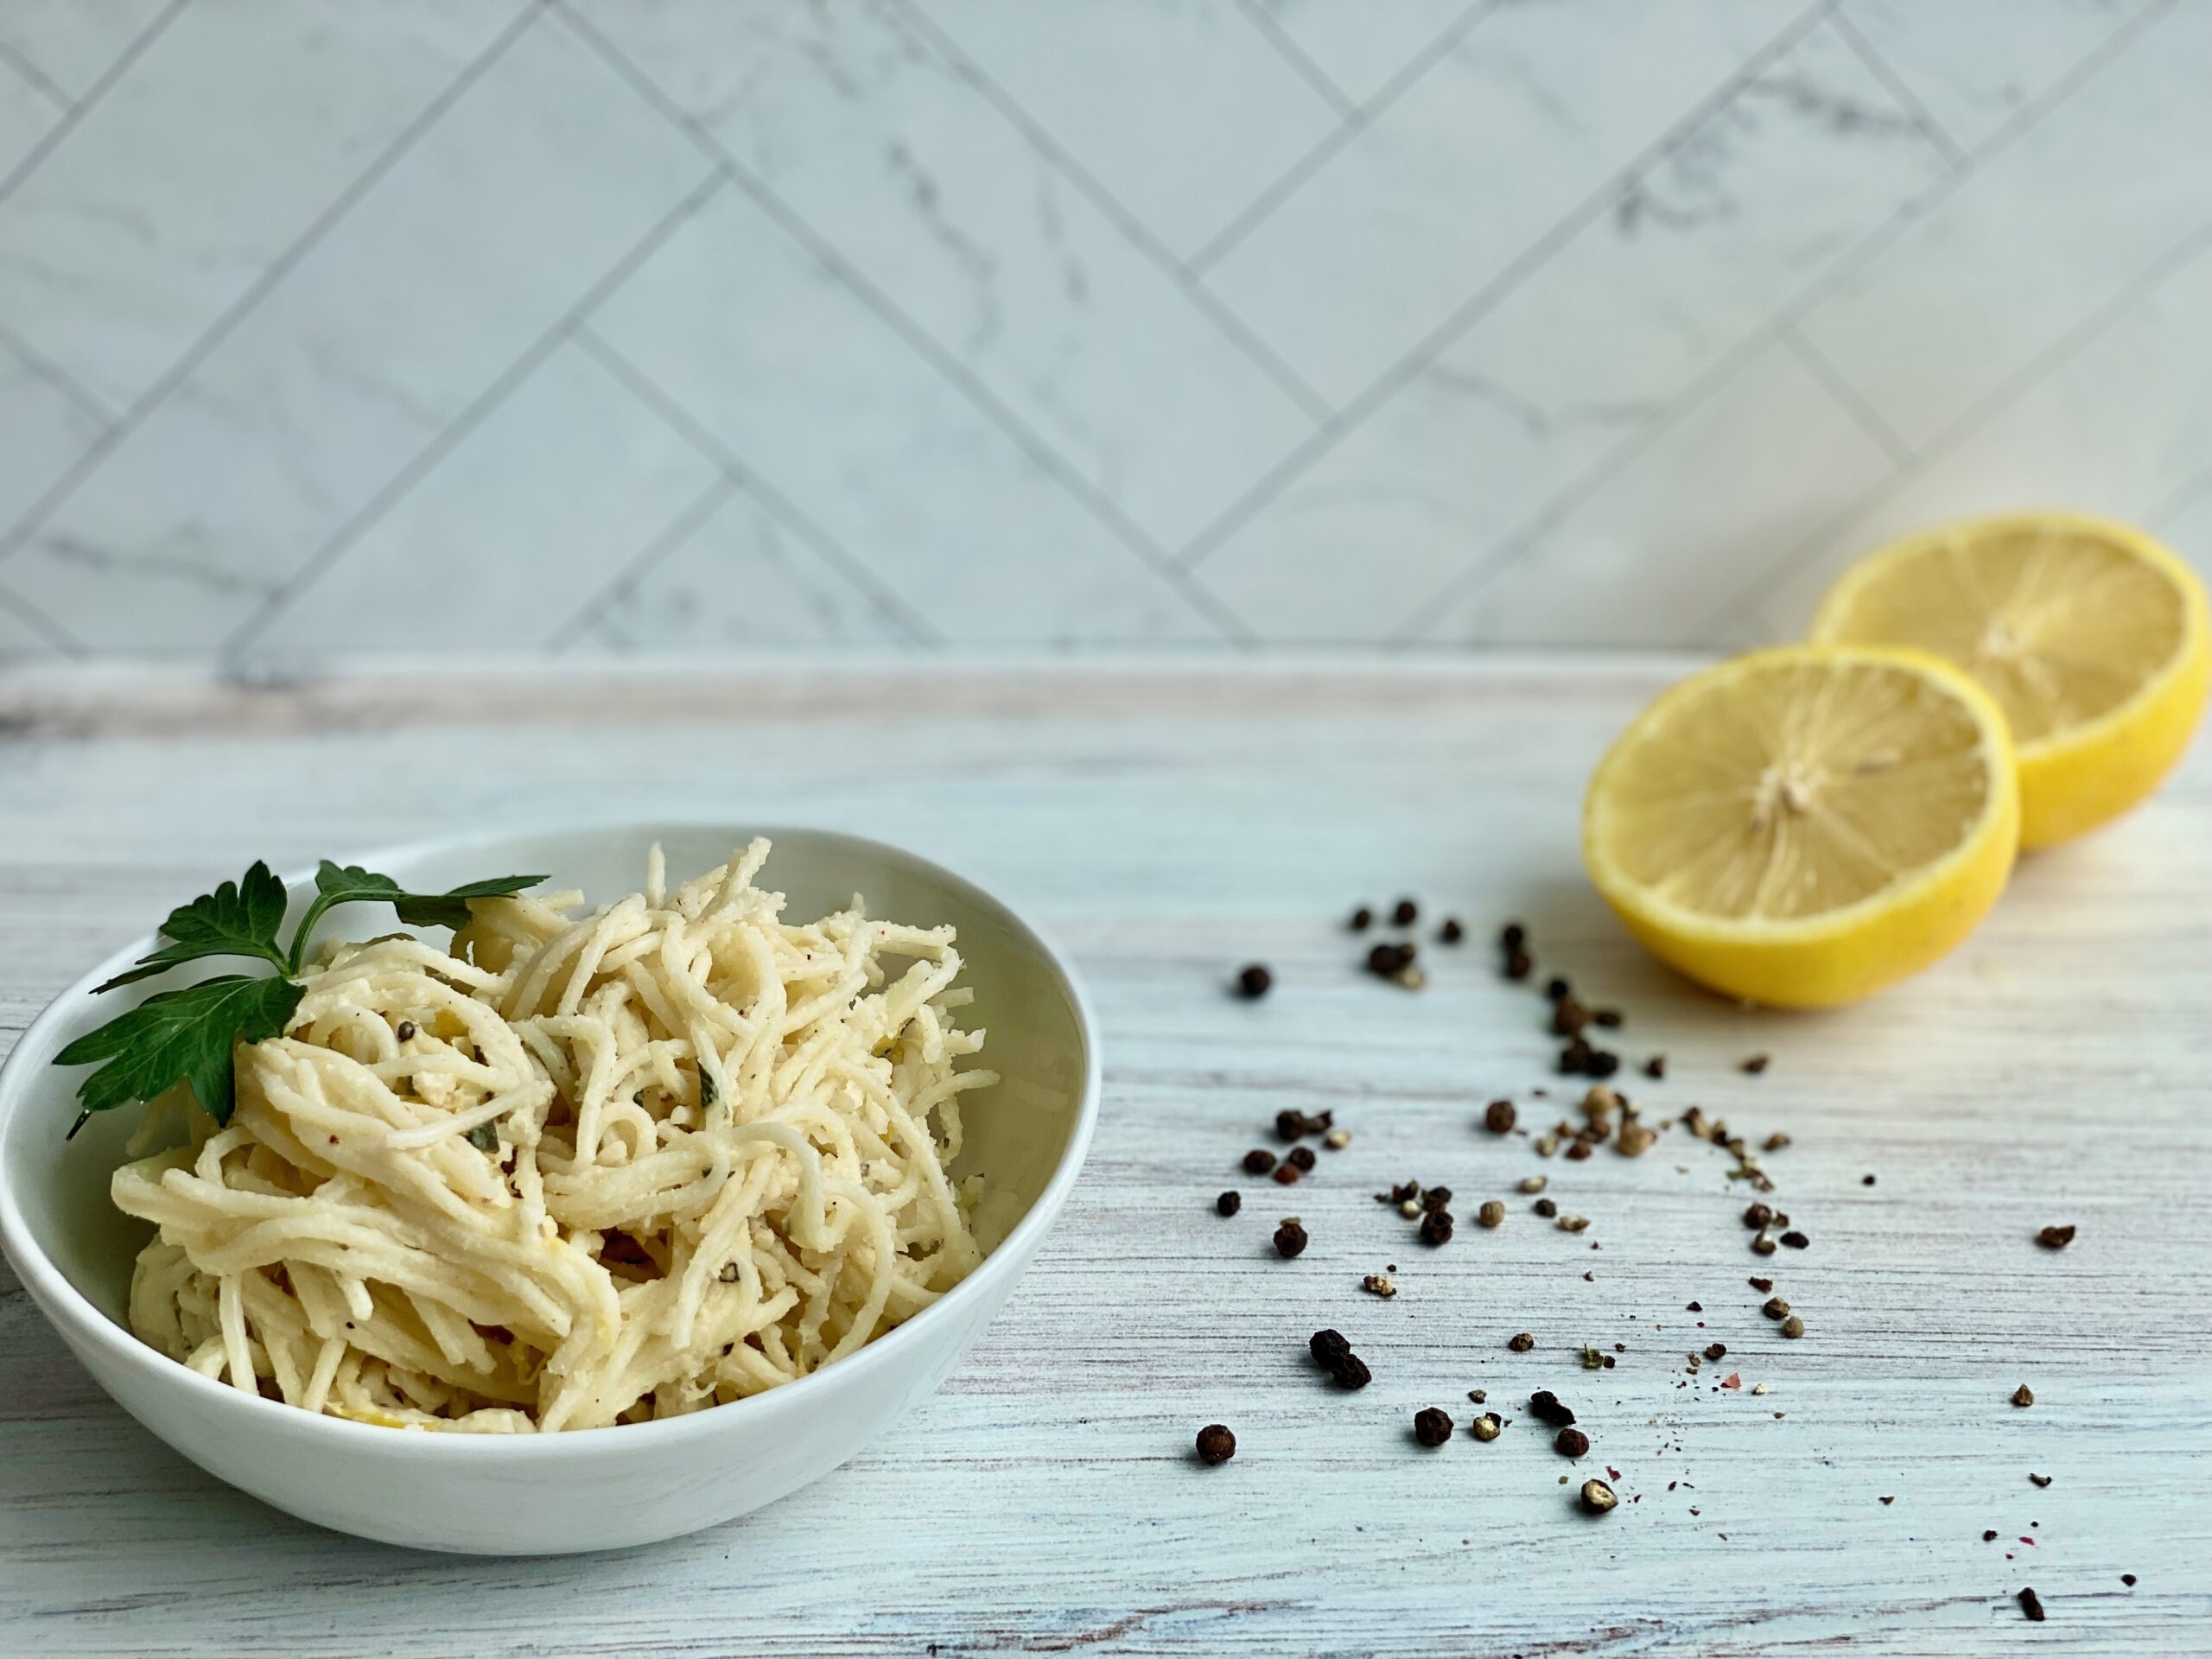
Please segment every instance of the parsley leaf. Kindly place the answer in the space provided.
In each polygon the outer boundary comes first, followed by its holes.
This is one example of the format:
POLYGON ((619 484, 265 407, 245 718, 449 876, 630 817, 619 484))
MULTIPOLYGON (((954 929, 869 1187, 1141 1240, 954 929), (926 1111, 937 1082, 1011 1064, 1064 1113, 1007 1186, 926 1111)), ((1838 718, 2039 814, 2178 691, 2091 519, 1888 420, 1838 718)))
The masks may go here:
POLYGON ((137 1007, 73 1041, 54 1058, 57 1065, 108 1062, 86 1077, 77 1092, 84 1108, 71 1134, 95 1112, 156 1096, 181 1079, 188 1081, 200 1103, 219 1123, 228 1123, 234 1103, 233 1048, 237 1042, 253 1043, 280 1034, 303 995, 302 988, 284 979, 228 975, 175 990, 156 993, 137 1007))
POLYGON ((173 911, 159 931, 169 941, 139 960, 137 965, 95 988, 95 995, 150 976, 179 963, 215 955, 254 955, 283 969, 287 963, 276 941, 286 906, 286 889, 264 862, 257 860, 239 883, 224 882, 216 890, 173 911))
POLYGON ((403 923, 421 926, 442 925, 459 930, 469 920, 468 899, 511 895, 547 879, 543 874, 506 876, 464 884, 442 893, 428 894, 409 892, 391 877, 355 867, 341 867, 326 859, 320 864, 315 879, 318 893, 293 941, 289 965, 290 972, 298 973, 308 938, 323 912, 338 904, 361 901, 382 901, 392 904, 403 923))

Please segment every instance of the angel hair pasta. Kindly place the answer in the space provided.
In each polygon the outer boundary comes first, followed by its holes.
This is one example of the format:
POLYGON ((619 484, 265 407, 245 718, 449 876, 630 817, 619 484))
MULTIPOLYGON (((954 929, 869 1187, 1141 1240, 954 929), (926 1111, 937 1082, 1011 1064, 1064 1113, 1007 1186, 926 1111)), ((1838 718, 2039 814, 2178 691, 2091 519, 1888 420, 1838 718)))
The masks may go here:
POLYGON ((578 917, 579 894, 480 899, 448 949, 399 935, 327 949, 283 1035, 238 1050, 234 1116, 220 1128, 179 1090, 162 1109, 190 1119, 188 1142, 116 1171, 114 1203, 159 1229, 137 1262, 128 1315, 141 1338, 204 1374, 309 1410, 384 1425, 501 1433, 581 1428, 677 1415, 767 1389, 852 1352, 956 1285, 981 1259, 968 1215, 976 1193, 947 1176, 961 1147, 960 1096, 997 1079, 957 1065, 983 1045, 953 1018, 968 1001, 953 931, 868 919, 860 903, 806 925, 785 923, 782 896, 753 885, 770 849, 759 840, 723 866, 668 893, 656 847, 645 892, 578 917))

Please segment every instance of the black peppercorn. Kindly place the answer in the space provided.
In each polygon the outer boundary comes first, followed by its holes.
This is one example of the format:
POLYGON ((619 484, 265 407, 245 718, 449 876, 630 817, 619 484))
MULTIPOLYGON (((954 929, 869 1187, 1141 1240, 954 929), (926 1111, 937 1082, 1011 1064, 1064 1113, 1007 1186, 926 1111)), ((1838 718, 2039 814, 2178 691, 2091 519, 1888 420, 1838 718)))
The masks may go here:
POLYGON ((1604 1028, 1615 1029, 1621 1027, 1624 1022, 1624 1018, 1620 1009, 1611 1007, 1601 1007, 1592 1011, 1590 1017, 1592 1023, 1604 1028))
POLYGON ((1424 1211, 1434 1211, 1443 1209, 1447 1205, 1452 1194, 1448 1187, 1439 1185, 1427 1188, 1421 1194, 1420 1202, 1424 1211))
POLYGON ((1274 1246, 1279 1255, 1285 1259, 1294 1258, 1306 1249, 1309 1241, 1307 1234, 1300 1223, 1294 1218, 1287 1218, 1281 1224, 1273 1236, 1274 1246))
POLYGON ((2044 1227, 2037 1236, 2037 1243, 2045 1249, 2063 1249, 2072 1242, 2077 1231, 2076 1227, 2069 1224, 2063 1226, 2054 1225, 2044 1227))
POLYGON ((1646 1060, 1643 1068, 1645 1076, 1656 1080, 1663 1080, 1667 1071, 1666 1057, 1662 1054, 1654 1054, 1646 1060))
POLYGON ((1560 999, 1554 1007, 1549 1029, 1554 1034, 1564 1037, 1573 1037, 1581 1033, 1588 1022, 1588 1015, 1582 1005, 1571 995, 1560 999))
POLYGON ((1286 1109, 1278 1112, 1274 1120, 1274 1128, 1279 1137, 1284 1141, 1294 1142, 1310 1132, 1311 1126, 1305 1113, 1291 1109, 1286 1109))
POLYGON ((1237 977, 1237 988, 1240 995, 1248 1000, 1263 997, 1272 987, 1272 976, 1269 969, 1262 964, 1250 963, 1243 968, 1237 977))
POLYGON ((1590 1448, 1590 1442, 1586 1433, 1576 1427, 1561 1428, 1554 1440, 1555 1449, 1562 1454, 1571 1459, 1578 1459, 1586 1454, 1590 1448))
POLYGON ((1740 1063, 1739 1070, 1748 1075, 1759 1075, 1766 1070, 1770 1063, 1770 1057, 1764 1053, 1758 1053, 1748 1057, 1740 1063))
POLYGON ((1394 906, 1391 919, 1395 925, 1402 927, 1410 926, 1417 921, 1419 912, 1417 902, 1410 898, 1402 898, 1394 906))
POLYGON ((1368 906, 1361 906, 1355 910, 1349 920, 1350 930, 1355 931, 1364 931, 1371 925, 1373 919, 1372 911, 1368 906))
POLYGON ((1465 934, 1463 925, 1456 917, 1447 917, 1440 925, 1437 936, 1440 943, 1456 945, 1463 940, 1465 934))
POLYGON ((1555 1004, 1567 998, 1571 993, 1570 982, 1564 977, 1555 976, 1548 980, 1544 988, 1544 993, 1548 1000, 1555 1004))
POLYGON ((1241 1208, 1241 1193, 1232 1189, 1222 1192, 1217 1197, 1215 1206, 1219 1216, 1228 1217, 1236 1216, 1241 1208))
POLYGON ((1771 1207, 1761 1202, 1753 1202, 1743 1213, 1742 1220, 1745 1226, 1755 1230, 1767 1226, 1774 1219, 1774 1212, 1771 1207))
POLYGON ((1369 1366, 1357 1355, 1348 1351, 1329 1369, 1332 1379, 1338 1387, 1349 1390, 1356 1390, 1365 1387, 1373 1378, 1369 1366))
POLYGON ((1619 1065, 1618 1055, 1611 1052, 1594 1049, 1589 1052, 1582 1068, 1585 1074, 1594 1078, 1604 1078, 1617 1074, 1619 1065))
POLYGON ((397 1040, 403 1043, 410 1040, 416 1035, 417 1027, 412 1020, 402 1020, 396 1028, 395 1034, 397 1040))
POLYGON ((1809 1238, 1802 1231, 1792 1230, 1782 1234, 1780 1243, 1784 1246, 1796 1249, 1806 1249, 1809 1244, 1809 1238))
POLYGON ((1427 1408, 1416 1413, 1414 1421, 1414 1434, 1419 1444, 1425 1447, 1433 1448, 1443 1446, 1451 1439, 1453 1430, 1452 1420, 1444 1411, 1434 1408, 1427 1408))
POLYGON ((1332 1328, 1324 1328, 1314 1332, 1309 1339, 1309 1351, 1317 1363, 1326 1368, 1332 1368, 1351 1351, 1348 1341, 1340 1332, 1332 1328))
POLYGON ((1502 927, 1498 938, 1500 949, 1508 953, 1522 950, 1526 942, 1526 929, 1519 922, 1509 922, 1502 927))
POLYGON ((1293 1148, 1287 1156, 1285 1161, 1303 1172, 1309 1173, 1314 1168, 1317 1160, 1316 1155, 1311 1147, 1301 1145, 1293 1148))
POLYGON ((2017 1594, 2017 1599, 2025 1618, 2031 1622, 2045 1622, 2045 1611, 2036 1592, 2031 1587, 2023 1587, 2017 1594))
POLYGON ((1531 1207, 1533 1214, 1543 1218, 1553 1218, 1558 1214, 1556 1202, 1548 1198, 1537 1198, 1531 1207))
POLYGON ((1236 1449, 1236 1436, 1224 1424, 1210 1424, 1200 1429, 1196 1438, 1197 1453, 1201 1461, 1209 1465, 1218 1465, 1234 1456, 1236 1449))
POLYGON ((1535 1340, 1531 1333, 1524 1332, 1514 1334, 1507 1344, 1511 1351, 1516 1352, 1527 1352, 1533 1349, 1535 1340))
POLYGON ((1255 1148, 1246 1154, 1242 1161, 1242 1167, 1248 1175, 1264 1175, 1276 1166, 1277 1160, 1275 1154, 1263 1148, 1255 1148))
POLYGON ((1575 1421, 1575 1414, 1549 1390, 1538 1390, 1530 1396, 1529 1409, 1539 1420, 1556 1427, 1571 1427, 1575 1421))
POLYGON ((1533 969, 1533 963, 1530 957, 1523 952, 1516 950, 1508 955, 1505 962, 1504 971, 1507 977, 1516 982, 1527 979, 1533 969))
POLYGON ((1705 1357, 1708 1360, 1716 1362, 1726 1357, 1726 1350, 1725 1344, 1716 1342, 1708 1345, 1705 1351, 1705 1357))
POLYGON ((1515 1128, 1517 1119, 1516 1109, 1511 1101, 1503 1099, 1491 1101, 1485 1110, 1484 1122, 1486 1128, 1493 1134, 1503 1135, 1510 1132, 1515 1128))
POLYGON ((1452 1239, 1454 1224, 1453 1218, 1448 1211, 1436 1210, 1426 1212, 1420 1227, 1419 1236, 1423 1243, 1433 1247, 1440 1246, 1452 1239))

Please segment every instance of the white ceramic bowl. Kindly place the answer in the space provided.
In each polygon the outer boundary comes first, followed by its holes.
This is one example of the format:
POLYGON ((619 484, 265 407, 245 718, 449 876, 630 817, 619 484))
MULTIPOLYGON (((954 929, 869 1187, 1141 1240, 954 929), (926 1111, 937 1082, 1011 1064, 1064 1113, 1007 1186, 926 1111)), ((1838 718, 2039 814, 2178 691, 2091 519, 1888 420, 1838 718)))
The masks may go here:
MULTIPOLYGON (((67 1141, 79 1072, 49 1064, 67 1041, 121 1010, 136 991, 92 998, 90 988, 153 945, 145 938, 90 971, 33 1023, 0 1071, 0 1243, 35 1301, 99 1383, 149 1430, 211 1473, 289 1512, 333 1529, 405 1546, 479 1554, 562 1553, 632 1546, 680 1535, 751 1511, 822 1476, 851 1456, 943 1380, 1027 1268, 1073 1185, 1093 1128, 1099 1082, 1097 1043, 1086 1000, 1070 966, 1013 912, 968 882, 921 859, 874 842, 818 830, 681 824, 639 824, 461 839, 395 849, 358 861, 422 890, 513 871, 542 871, 602 902, 640 886, 649 845, 662 842, 672 880, 716 865, 757 832, 775 841, 762 884, 789 894, 788 916, 812 918, 863 893, 872 913, 918 925, 954 924, 976 1002, 963 1022, 988 1027, 987 1060, 1005 1080, 968 1100, 965 1147, 953 1173, 986 1177, 977 1228, 989 1255, 968 1278, 938 1301, 851 1357, 759 1396, 667 1421, 532 1436, 481 1436, 383 1428, 308 1413, 201 1376, 137 1340, 124 1323, 130 1264, 151 1230, 112 1209, 106 1186, 137 1113, 106 1113, 67 1141)), ((340 909, 327 930, 359 937, 392 928, 390 912, 340 909)), ((290 882, 295 918, 312 885, 305 875, 290 882)), ((143 987, 185 982, 190 969, 143 987)))

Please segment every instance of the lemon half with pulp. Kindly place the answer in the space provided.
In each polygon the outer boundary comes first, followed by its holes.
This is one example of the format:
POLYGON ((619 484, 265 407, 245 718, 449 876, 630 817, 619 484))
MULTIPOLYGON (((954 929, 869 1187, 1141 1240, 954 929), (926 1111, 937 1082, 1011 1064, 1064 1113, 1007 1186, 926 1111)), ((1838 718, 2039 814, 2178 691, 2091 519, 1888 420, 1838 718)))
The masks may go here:
POLYGON ((1593 775, 1584 805, 1584 861, 1596 887, 1639 941, 1690 978, 1735 996, 1783 1006, 1814 1007, 1853 1000, 1928 965, 1963 939, 2002 892, 2018 847, 2018 796, 2006 721, 1995 702, 1961 671, 1929 654, 1890 647, 1793 646, 1754 652, 1694 675, 1659 696, 1617 741, 1593 775))
POLYGON ((2020 772, 2023 844, 2031 848, 2062 841, 2101 824, 2145 798, 2181 757, 2204 706, 2212 666, 2204 587, 2175 554, 2139 530, 2087 515, 2044 512, 1988 518, 1936 528, 1879 549, 1847 571, 1821 602, 1810 633, 1816 643, 1892 643, 1929 651, 1963 669, 1994 697, 2007 715, 2020 772))

